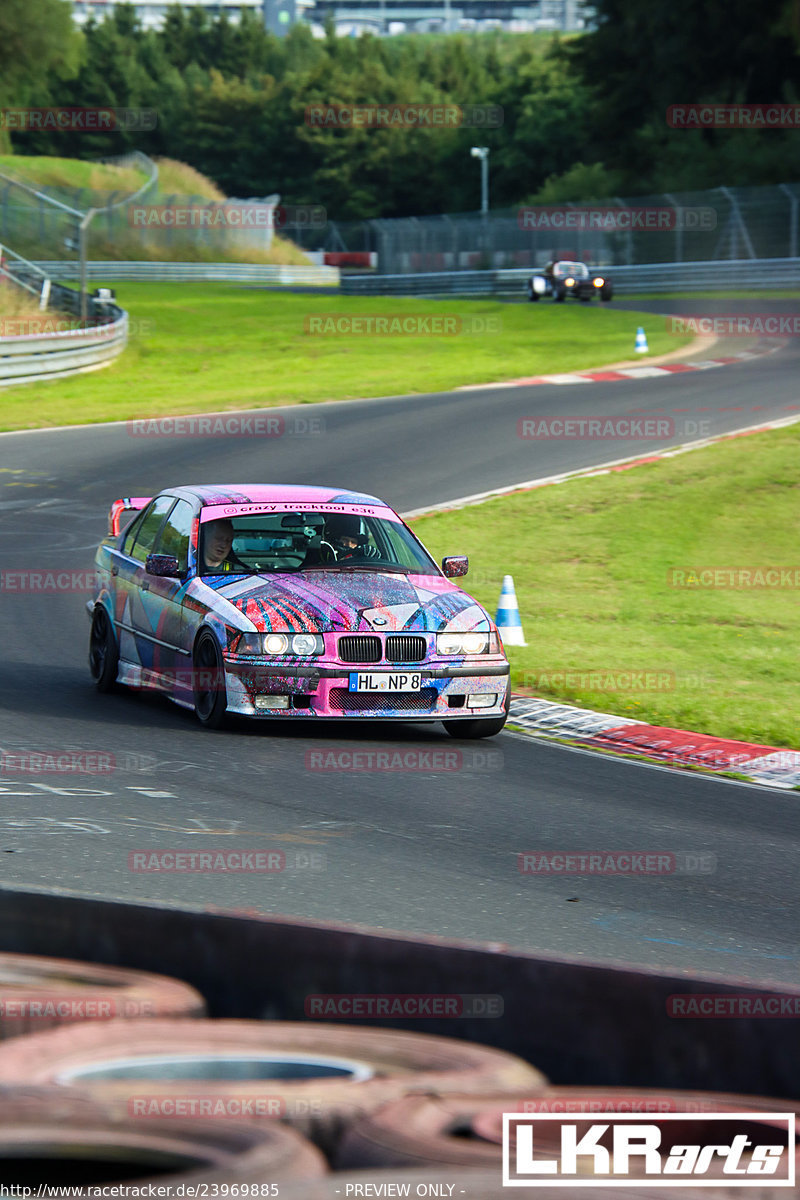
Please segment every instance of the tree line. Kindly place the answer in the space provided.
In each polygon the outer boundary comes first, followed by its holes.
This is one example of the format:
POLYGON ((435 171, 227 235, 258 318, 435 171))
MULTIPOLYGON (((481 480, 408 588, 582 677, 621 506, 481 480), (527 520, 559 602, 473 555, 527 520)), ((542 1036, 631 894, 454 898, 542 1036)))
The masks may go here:
POLYGON ((0 8, 0 106, 103 106, 157 110, 157 125, 152 129, 112 132, 23 132, 0 129, 4 152, 94 158, 135 149, 184 161, 212 178, 229 196, 262 196, 278 191, 287 203, 324 205, 333 220, 475 211, 479 202, 479 164, 468 155, 475 142, 490 147, 491 207, 712 187, 800 180, 800 128, 759 129, 671 128, 665 115, 670 106, 686 103, 787 103, 800 105, 800 0, 614 0, 594 0, 591 31, 574 37, 499 33, 337 38, 330 26, 324 39, 315 39, 306 25, 296 25, 283 40, 267 33, 258 17, 247 13, 238 25, 199 9, 172 7, 161 30, 143 30, 124 4, 79 31, 73 24, 69 0, 4 0, 0 8), (311 107, 377 105, 485 106, 504 115, 495 128, 449 124, 433 127, 348 128, 309 124, 305 114, 311 107))

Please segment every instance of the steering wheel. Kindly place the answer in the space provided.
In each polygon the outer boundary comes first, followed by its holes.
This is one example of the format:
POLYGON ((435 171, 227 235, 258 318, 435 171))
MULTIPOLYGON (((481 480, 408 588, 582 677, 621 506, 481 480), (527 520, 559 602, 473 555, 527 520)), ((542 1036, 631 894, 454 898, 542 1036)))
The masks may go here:
POLYGON ((332 544, 322 539, 319 544, 320 554, 320 559, 323 565, 338 561, 338 555, 336 550, 332 544), (323 554, 322 552, 323 546, 328 553, 323 554))

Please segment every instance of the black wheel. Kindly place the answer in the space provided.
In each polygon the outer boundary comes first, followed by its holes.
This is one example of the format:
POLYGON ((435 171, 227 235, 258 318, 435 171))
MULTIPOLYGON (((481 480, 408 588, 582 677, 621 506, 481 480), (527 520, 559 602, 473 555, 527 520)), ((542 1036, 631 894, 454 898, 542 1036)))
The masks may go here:
POLYGON ((529 300, 532 302, 538 302, 540 297, 538 292, 530 285, 528 290, 529 300))
POLYGON ((566 295, 566 289, 561 288, 554 290, 554 302, 561 303, 565 301, 566 295))
POLYGON ((200 635, 195 646, 193 658, 193 691, 195 712, 201 724, 210 729, 219 729, 224 722, 227 706, 227 700, 224 669, 221 654, 217 640, 210 632, 206 631, 200 635))
POLYGON ((451 737, 458 739, 476 739, 498 735, 505 726, 508 718, 510 705, 510 683, 505 694, 503 717, 490 719, 480 718, 443 721, 444 728, 451 737))
POLYGON ((607 302, 611 300, 613 296, 613 285, 607 282, 600 290, 600 296, 601 302, 607 302))
POLYGON ((102 606, 98 606, 94 611, 91 628, 89 655, 89 669, 98 691, 103 693, 110 692, 116 680, 118 665, 118 649, 109 617, 102 606))

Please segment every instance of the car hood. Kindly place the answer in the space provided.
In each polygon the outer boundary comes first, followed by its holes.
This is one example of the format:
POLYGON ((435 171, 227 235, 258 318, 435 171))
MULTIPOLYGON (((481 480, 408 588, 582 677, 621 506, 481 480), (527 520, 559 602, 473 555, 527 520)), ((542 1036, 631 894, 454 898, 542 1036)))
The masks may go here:
POLYGON ((473 598, 446 579, 438 576, 406 575, 377 571, 353 570, 309 570, 299 574, 281 574, 214 583, 215 591, 238 609, 259 632, 311 631, 315 632, 342 631, 387 632, 489 629, 490 621, 486 612, 473 598))

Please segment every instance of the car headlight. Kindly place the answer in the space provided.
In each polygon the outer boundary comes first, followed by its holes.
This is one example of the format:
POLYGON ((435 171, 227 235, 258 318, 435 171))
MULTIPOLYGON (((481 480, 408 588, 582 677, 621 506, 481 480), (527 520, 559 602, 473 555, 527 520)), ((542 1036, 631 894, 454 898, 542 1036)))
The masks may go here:
POLYGON ((237 653, 244 654, 279 656, 291 655, 301 657, 320 655, 324 652, 324 642, 321 634, 298 633, 293 635, 284 633, 268 633, 263 635, 259 634, 242 634, 237 647, 237 653))
POLYGON ((602 287, 605 282, 604 278, 599 276, 594 278, 593 283, 595 287, 602 287))
POLYGON ((271 655, 284 655, 288 653, 289 645, 289 638, 286 634, 270 633, 263 636, 263 653, 271 655))
POLYGON ((570 287, 574 286, 575 281, 573 278, 569 277, 565 280, 565 286, 570 287))
POLYGON ((293 655, 303 656, 318 655, 323 652, 323 640, 321 636, 314 634, 303 633, 294 635, 291 640, 291 651, 293 655))
POLYGON ((270 633, 264 636, 264 653, 270 655, 281 656, 289 654, 295 656, 304 657, 322 654, 324 648, 323 637, 318 634, 301 633, 293 635, 270 633))
POLYGON ((459 655, 470 655, 487 653, 491 650, 489 632, 469 632, 467 633, 442 633, 437 635, 437 652, 442 656, 459 655))

